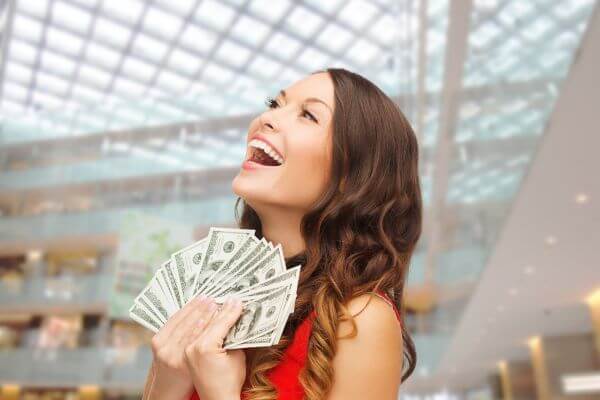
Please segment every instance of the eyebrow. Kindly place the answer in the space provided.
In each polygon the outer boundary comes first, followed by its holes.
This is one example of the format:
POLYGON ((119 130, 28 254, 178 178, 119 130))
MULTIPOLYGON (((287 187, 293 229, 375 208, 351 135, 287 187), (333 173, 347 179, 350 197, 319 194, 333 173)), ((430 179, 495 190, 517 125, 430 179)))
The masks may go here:
MULTIPOLYGON (((307 102, 317 102, 321 103, 327 107, 333 115, 333 112, 329 105, 320 99, 313 97, 311 97, 304 100, 307 102)), ((279 94, 285 99, 286 98, 286 94, 285 90, 280 90, 279 94)))

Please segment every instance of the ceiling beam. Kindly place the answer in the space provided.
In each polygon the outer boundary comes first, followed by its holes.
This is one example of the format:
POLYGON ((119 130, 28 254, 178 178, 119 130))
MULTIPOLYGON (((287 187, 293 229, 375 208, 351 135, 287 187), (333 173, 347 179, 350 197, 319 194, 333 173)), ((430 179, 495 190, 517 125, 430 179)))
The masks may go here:
POLYGON ((6 61, 8 57, 8 52, 9 40, 12 32, 13 20, 14 18, 15 0, 8 0, 2 4, 4 5, 0 11, 0 103, 3 99, 3 92, 6 61))
POLYGON ((444 74, 441 98, 441 105, 439 127, 437 143, 435 148, 433 178, 432 199, 430 212, 431 220, 430 230, 426 233, 428 241, 428 247, 425 262, 425 282, 433 282, 435 277, 435 269, 443 231, 442 226, 449 175, 450 161, 454 143, 455 130, 461 95, 463 72, 467 50, 472 4, 472 0, 454 1, 449 3, 449 15, 446 48, 453 50, 445 52, 444 74))

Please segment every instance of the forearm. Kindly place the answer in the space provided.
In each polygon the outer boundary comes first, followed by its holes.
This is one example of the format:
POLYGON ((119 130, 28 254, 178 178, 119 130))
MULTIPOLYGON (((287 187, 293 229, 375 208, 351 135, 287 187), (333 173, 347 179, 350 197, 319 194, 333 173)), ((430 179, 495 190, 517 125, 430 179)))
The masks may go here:
POLYGON ((190 389, 181 387, 178 385, 174 385, 169 382, 164 382, 157 376, 154 361, 149 369, 149 370, 145 385, 142 400, 149 400, 164 399, 164 398, 185 400, 189 399, 190 394, 190 389))
POLYGON ((155 377, 155 369, 154 364, 153 362, 148 370, 148 372, 144 387, 142 400, 149 400, 150 398, 150 394, 155 377))

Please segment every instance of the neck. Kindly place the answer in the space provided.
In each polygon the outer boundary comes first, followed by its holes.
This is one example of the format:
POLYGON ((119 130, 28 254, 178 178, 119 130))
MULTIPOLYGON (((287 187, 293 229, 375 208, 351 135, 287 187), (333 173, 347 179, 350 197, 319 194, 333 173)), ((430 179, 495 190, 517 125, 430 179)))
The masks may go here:
POLYGON ((281 244, 285 259, 305 250, 305 243, 300 231, 300 225, 303 214, 294 210, 277 210, 269 209, 268 212, 264 211, 259 213, 262 229, 263 237, 275 245, 281 244))

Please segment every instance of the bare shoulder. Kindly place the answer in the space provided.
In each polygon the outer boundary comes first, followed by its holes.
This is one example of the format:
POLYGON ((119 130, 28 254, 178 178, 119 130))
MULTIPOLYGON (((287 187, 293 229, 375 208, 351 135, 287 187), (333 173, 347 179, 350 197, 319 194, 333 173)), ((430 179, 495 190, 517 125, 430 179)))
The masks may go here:
POLYGON ((354 298, 346 304, 348 312, 353 315, 356 326, 356 336, 344 338, 353 331, 351 321, 341 321, 338 330, 337 352, 333 362, 334 372, 334 386, 329 400, 363 398, 396 399, 402 373, 403 348, 401 327, 393 307, 377 295, 366 294, 354 298))
MULTIPOLYGON (((371 336, 369 333, 375 333, 378 339, 383 335, 389 335, 389 339, 401 339, 401 332, 400 325, 393 307, 379 296, 372 294, 363 294, 352 299, 346 304, 347 310, 353 317, 359 331, 362 330, 360 334, 362 339, 371 336)), ((339 334, 343 336, 351 331, 352 327, 351 322, 347 321, 341 321, 339 328, 339 334)))

